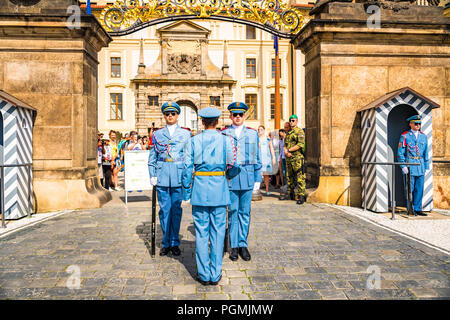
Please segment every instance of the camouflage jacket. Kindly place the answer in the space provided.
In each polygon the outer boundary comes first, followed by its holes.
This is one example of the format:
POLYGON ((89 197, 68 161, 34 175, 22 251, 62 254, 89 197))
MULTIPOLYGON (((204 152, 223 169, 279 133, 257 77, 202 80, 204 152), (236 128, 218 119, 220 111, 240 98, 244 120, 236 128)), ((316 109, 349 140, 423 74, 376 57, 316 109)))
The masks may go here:
POLYGON ((293 158, 303 157, 303 155, 305 151, 305 136, 304 131, 300 128, 296 127, 288 132, 287 132, 285 140, 285 146, 288 151, 291 148, 296 145, 300 146, 300 149, 291 153, 293 156, 293 158))

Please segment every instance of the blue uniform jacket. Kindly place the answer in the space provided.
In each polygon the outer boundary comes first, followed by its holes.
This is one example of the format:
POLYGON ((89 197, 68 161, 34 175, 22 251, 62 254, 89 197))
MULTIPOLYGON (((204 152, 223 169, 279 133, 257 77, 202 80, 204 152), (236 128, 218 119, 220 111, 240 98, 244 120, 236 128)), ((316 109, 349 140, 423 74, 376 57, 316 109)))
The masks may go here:
POLYGON ((229 180, 229 190, 252 190, 255 182, 262 182, 262 173, 261 152, 259 146, 259 138, 256 130, 244 126, 239 138, 236 137, 235 130, 231 127, 223 130, 221 132, 234 138, 235 147, 237 147, 236 164, 240 169, 239 174, 233 178, 229 180))
MULTIPOLYGON (((412 176, 420 176, 425 174, 425 170, 429 169, 428 148, 427 137, 424 133, 420 131, 417 140, 412 130, 404 132, 401 136, 398 147, 398 162, 420 163, 420 166, 409 166, 409 169, 412 176)), ((400 166, 403 168, 404 166, 400 166)))
POLYGON ((150 151, 148 164, 150 177, 157 177, 157 185, 163 187, 181 187, 181 177, 183 168, 184 152, 185 145, 191 136, 191 132, 190 131, 179 126, 176 127, 172 137, 170 136, 169 131, 166 126, 154 132, 152 139, 153 146, 150 151))
POLYGON ((233 154, 231 140, 214 129, 209 129, 191 138, 186 147, 185 153, 184 168, 182 176, 182 185, 185 190, 185 201, 190 198, 186 195, 190 194, 191 201, 191 205, 196 206, 224 206, 230 204, 230 199, 228 185, 226 175, 195 175, 195 172, 227 172, 227 163, 230 167, 233 163, 233 154))

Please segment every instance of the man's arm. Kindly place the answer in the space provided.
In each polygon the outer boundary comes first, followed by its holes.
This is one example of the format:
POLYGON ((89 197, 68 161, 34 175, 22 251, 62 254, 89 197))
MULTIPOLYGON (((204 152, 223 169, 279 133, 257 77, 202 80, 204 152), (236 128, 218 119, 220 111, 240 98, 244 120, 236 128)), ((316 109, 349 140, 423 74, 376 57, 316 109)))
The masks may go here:
POLYGON ((302 150, 301 151, 304 155, 305 147, 305 137, 304 133, 302 129, 299 129, 297 133, 295 133, 296 135, 297 140, 297 144, 289 148, 288 152, 292 153, 298 150, 302 150))
POLYGON ((191 184, 194 166, 194 151, 193 138, 190 138, 190 139, 186 141, 184 148, 184 159, 182 175, 182 179, 181 183, 184 189, 189 189, 191 188, 191 184))
POLYGON ((425 170, 429 170, 430 166, 429 168, 429 160, 428 147, 428 143, 427 139, 428 140, 425 134, 424 133, 425 139, 425 145, 424 154, 423 156, 424 160, 425 170))
POLYGON ((262 180, 262 170, 261 153, 259 140, 259 136, 257 135, 256 134, 257 139, 256 144, 257 148, 256 163, 254 166, 254 181, 257 182, 261 182, 262 180))
POLYGON ((157 157, 156 146, 154 143, 154 137, 152 137, 153 143, 153 144, 150 150, 148 163, 150 178, 155 177, 156 177, 156 161, 157 157))
MULTIPOLYGON (((398 162, 402 162, 405 163, 406 161, 405 155, 406 147, 406 143, 405 139, 406 139, 404 135, 401 135, 399 142, 397 156, 398 162)), ((402 170, 405 170, 402 168, 408 167, 404 165, 401 165, 402 170)))

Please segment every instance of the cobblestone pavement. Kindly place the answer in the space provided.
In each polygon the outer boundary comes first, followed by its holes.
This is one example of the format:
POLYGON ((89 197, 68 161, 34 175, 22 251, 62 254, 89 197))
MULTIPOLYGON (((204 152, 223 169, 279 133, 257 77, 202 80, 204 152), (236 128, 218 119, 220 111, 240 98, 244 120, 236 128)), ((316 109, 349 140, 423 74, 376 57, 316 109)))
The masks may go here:
MULTIPOLYGON (((299 206, 290 201, 266 200, 254 203, 249 238, 249 248, 253 258, 250 262, 229 260, 228 255, 224 256, 223 277, 218 286, 202 286, 194 280, 196 270, 194 233, 190 205, 185 204, 181 229, 181 257, 159 257, 159 242, 155 258, 151 258, 145 239, 149 229, 150 213, 149 199, 144 192, 140 197, 145 202, 130 202, 127 210, 116 191, 115 201, 100 209, 74 211, 22 230, 0 240, 0 299, 220 299, 395 299, 450 298, 449 256, 445 254, 326 206, 307 204, 299 206), (76 273, 68 273, 68 270, 80 270, 80 289, 69 289, 66 284, 76 284, 73 280, 76 273), (378 269, 381 276, 381 289, 368 289, 367 283, 372 284, 378 269)), ((159 223, 157 237, 161 239, 159 223)))

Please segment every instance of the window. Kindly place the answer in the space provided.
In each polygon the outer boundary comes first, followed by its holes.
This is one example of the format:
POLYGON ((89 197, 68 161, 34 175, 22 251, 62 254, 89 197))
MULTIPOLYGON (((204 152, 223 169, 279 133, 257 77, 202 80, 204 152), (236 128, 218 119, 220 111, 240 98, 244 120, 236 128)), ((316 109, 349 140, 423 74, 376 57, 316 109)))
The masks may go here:
POLYGON ((255 94, 245 94, 245 102, 249 108, 247 112, 249 121, 250 120, 257 120, 257 95, 255 94))
POLYGON ((114 78, 120 78, 121 76, 121 58, 113 57, 111 59, 111 77, 114 78))
POLYGON ((149 101, 149 106, 152 107, 158 107, 159 105, 159 97, 157 96, 150 96, 148 97, 149 101))
POLYGON ((220 96, 210 96, 210 104, 211 106, 220 107, 220 96))
MULTIPOLYGON (((275 78, 275 59, 271 59, 272 63, 272 78, 275 78)), ((281 79, 281 59, 279 59, 279 73, 281 79)))
POLYGON ((246 39, 256 39, 256 28, 253 26, 246 26, 246 39))
POLYGON ((123 105, 122 100, 122 93, 111 93, 110 96, 110 120, 121 120, 123 119, 122 110, 123 105))
POLYGON ((247 58, 246 61, 246 70, 247 78, 256 78, 256 59, 254 58, 247 58))
MULTIPOLYGON (((271 119, 274 119, 275 117, 275 94, 271 94, 270 97, 271 115, 271 119)), ((284 95, 280 94, 280 119, 283 119, 283 96, 284 95)))

